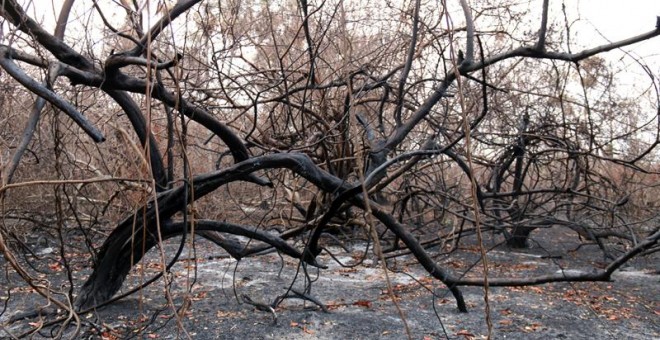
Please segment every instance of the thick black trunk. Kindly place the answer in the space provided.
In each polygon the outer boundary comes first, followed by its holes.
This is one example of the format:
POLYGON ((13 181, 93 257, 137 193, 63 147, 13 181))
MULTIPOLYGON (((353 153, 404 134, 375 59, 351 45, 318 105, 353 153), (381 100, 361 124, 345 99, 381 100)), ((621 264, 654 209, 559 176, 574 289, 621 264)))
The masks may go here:
MULTIPOLYGON (((112 251, 107 251, 105 257, 106 261, 101 260, 98 266, 81 289, 76 301, 77 310, 88 309, 111 299, 121 287, 126 276, 134 264, 140 261, 146 252, 158 244, 158 239, 155 226, 151 228, 136 228, 135 234, 117 233, 110 236, 106 241, 112 251)), ((242 226, 224 222, 201 220, 195 222, 195 233, 215 243, 225 249, 233 257, 239 259, 250 249, 236 241, 223 237, 222 233, 248 237, 255 240, 264 242, 287 255, 300 259, 303 255, 279 237, 259 230, 253 227, 242 226)), ((181 235, 189 230, 191 226, 185 227, 184 222, 169 222, 161 224, 160 231, 163 241, 181 235)), ((319 266, 314 261, 312 265, 319 266)))
MULTIPOLYGON (((99 251, 98 258, 93 272, 81 289, 75 304, 79 310, 89 308, 109 300, 120 288, 132 265, 143 256, 142 249, 149 249, 157 244, 157 221, 168 221, 176 212, 185 208, 184 189, 180 187, 160 194, 156 202, 152 201, 132 216, 122 221, 106 240, 99 251)), ((192 182, 196 200, 230 182, 256 178, 250 174, 260 169, 287 168, 302 176, 326 192, 346 191, 351 188, 343 181, 318 168, 307 156, 300 154, 276 154, 249 159, 224 170, 196 177, 192 182)), ((456 299, 459 310, 467 311, 461 292, 454 283, 456 279, 433 261, 415 238, 390 215, 372 203, 372 213, 404 242, 429 273, 447 285, 456 299)), ((236 235, 241 235, 266 242, 289 256, 303 258, 301 254, 278 237, 273 239, 254 232, 246 234, 244 230, 234 225, 212 221, 198 221, 196 228, 200 230, 214 230, 236 235)), ((184 229, 180 223, 162 223, 160 232, 163 239, 180 234, 184 229)), ((364 208, 364 201, 361 197, 359 187, 353 187, 354 194, 344 196, 343 200, 351 200, 354 205, 364 208)), ((306 254, 304 260, 312 265, 318 266, 314 258, 306 254)))
POLYGON ((529 236, 535 228, 531 227, 517 227, 513 229, 513 230, 510 236, 506 241, 508 246, 512 248, 516 248, 518 249, 525 248, 529 248, 529 236))

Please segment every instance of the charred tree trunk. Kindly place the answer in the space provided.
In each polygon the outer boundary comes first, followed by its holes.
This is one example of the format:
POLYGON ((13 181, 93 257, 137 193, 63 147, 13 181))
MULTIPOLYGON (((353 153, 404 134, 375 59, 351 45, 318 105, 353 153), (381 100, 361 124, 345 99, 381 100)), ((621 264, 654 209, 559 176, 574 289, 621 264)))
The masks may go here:
MULTIPOLYGON (((80 309, 86 309, 107 301, 118 291, 132 266, 131 259, 140 259, 143 247, 149 249, 157 244, 159 231, 162 239, 182 234, 181 224, 165 222, 178 211, 185 208, 186 203, 183 186, 162 193, 154 200, 119 224, 105 241, 100 250, 92 273, 83 286, 75 304, 80 309)), ((193 181, 194 198, 198 199, 230 182, 249 178, 253 172, 263 169, 287 168, 302 176, 326 192, 343 192, 338 196, 344 201, 349 201, 358 207, 365 208, 360 186, 350 187, 342 180, 318 168, 305 154, 275 154, 249 159, 224 170, 196 177, 193 181)), ((461 292, 454 283, 458 280, 436 264, 412 235, 390 215, 383 210, 375 203, 370 203, 375 216, 403 241, 429 273, 447 285, 455 297, 459 311, 467 311, 461 292)), ((287 255, 302 259, 311 265, 318 266, 315 257, 320 252, 311 250, 296 251, 278 240, 270 242, 254 233, 251 237, 268 243, 287 255)), ((221 231, 229 225, 208 220, 200 229, 221 231)), ((335 200, 332 206, 341 206, 342 201, 335 200)), ((311 242, 310 248, 316 248, 315 242, 311 242)))
POLYGON ((510 236, 507 240, 507 245, 510 247, 519 249, 524 248, 529 248, 529 234, 537 228, 530 227, 518 226, 513 229, 510 236))

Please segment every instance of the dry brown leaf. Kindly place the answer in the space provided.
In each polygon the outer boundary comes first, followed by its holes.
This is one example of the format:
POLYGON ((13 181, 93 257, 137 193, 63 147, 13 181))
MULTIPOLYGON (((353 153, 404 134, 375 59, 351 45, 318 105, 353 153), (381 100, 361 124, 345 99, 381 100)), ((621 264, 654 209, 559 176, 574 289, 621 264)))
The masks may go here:
POLYGON ((367 308, 371 308, 372 306, 372 302, 367 300, 359 300, 353 303, 353 305, 354 305, 367 308))

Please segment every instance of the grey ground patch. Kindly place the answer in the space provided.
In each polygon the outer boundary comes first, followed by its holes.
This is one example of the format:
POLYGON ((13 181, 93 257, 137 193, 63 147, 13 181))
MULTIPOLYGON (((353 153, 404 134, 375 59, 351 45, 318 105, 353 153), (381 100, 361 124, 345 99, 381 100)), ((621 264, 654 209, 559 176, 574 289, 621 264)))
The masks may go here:
MULTIPOLYGON (((382 267, 374 267, 370 258, 354 268, 342 268, 326 254, 321 255, 320 262, 329 266, 325 271, 308 268, 306 276, 296 260, 271 254, 237 261, 224 257, 223 253, 207 243, 200 242, 197 250, 198 258, 196 272, 191 260, 180 262, 173 267, 170 291, 177 306, 181 306, 185 295, 191 298, 190 308, 182 317, 183 330, 194 339, 401 339, 407 337, 403 323, 387 292, 385 277, 382 267), (259 303, 269 303, 292 287, 301 292, 309 280, 313 281, 310 295, 330 308, 330 313, 325 313, 311 302, 298 299, 286 299, 276 311, 277 324, 273 324, 273 315, 242 302, 240 297, 244 294, 259 303), (194 281, 193 290, 188 294, 186 288, 194 281)), ((613 282, 587 283, 564 283, 522 288, 490 288, 491 314, 495 339, 647 339, 660 338, 658 289, 660 285, 655 262, 649 260, 615 273, 613 282)), ((453 299, 442 284, 433 280, 409 257, 402 257, 389 264, 406 273, 388 273, 399 303, 414 339, 482 339, 487 333, 484 311, 483 289, 466 286, 463 290, 470 313, 458 313, 453 299), (416 282, 413 277, 435 292, 436 296, 416 282)), ((136 295, 81 317, 119 338, 151 338, 173 339, 185 337, 166 302, 162 282, 147 288, 140 296, 136 295)), ((11 315, 31 309, 43 301, 32 294, 17 289, 7 303, 9 308, 0 318, 5 331, 0 330, 0 336, 7 337, 5 330, 17 335, 39 320, 35 318, 6 324, 11 315)), ((537 257, 499 251, 493 255, 493 264, 509 262, 548 272, 553 263, 537 257)), ((131 286, 140 282, 140 275, 133 273, 127 280, 125 286, 131 286)), ((88 326, 82 325, 86 338, 100 338, 88 326)), ((347 264, 356 259, 349 254, 343 254, 340 259, 347 264)), ((3 276, 3 285, 20 284, 9 277, 3 276)), ((34 338, 48 338, 51 331, 46 329, 34 338)), ((155 252, 148 256, 150 263, 157 263, 155 252)), ((86 277, 83 271, 77 278, 78 285, 86 277)), ((462 259, 469 263, 470 254, 466 253, 462 259)), ((149 273, 158 269, 144 265, 149 273)), ((450 259, 461 259, 460 253, 450 259)), ((177 248, 174 242, 167 247, 177 248)))

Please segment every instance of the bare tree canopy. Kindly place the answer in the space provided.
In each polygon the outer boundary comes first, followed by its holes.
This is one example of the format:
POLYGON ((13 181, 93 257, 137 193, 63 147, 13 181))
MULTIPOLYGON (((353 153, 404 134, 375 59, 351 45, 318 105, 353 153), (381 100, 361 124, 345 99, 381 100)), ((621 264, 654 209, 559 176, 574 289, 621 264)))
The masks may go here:
MULTIPOLYGON (((53 322, 81 322, 78 315, 108 304, 158 280, 171 284, 170 270, 186 247, 195 247, 195 234, 215 244, 236 260, 272 251, 297 260, 304 271, 328 266, 318 256, 330 252, 328 244, 362 242, 386 272, 395 257, 409 255, 451 293, 459 312, 469 311, 460 288, 482 285, 488 305, 488 287, 537 285, 554 282, 610 280, 613 273, 634 258, 654 255, 660 248, 660 93, 656 66, 635 52, 636 47, 660 36, 660 18, 648 16, 648 30, 604 44, 590 44, 574 30, 576 8, 548 0, 519 4, 509 1, 258 1, 67 1, 43 2, 4 0, 0 2, 0 120, 2 124, 0 170, 3 217, 0 239, 6 270, 17 273, 27 285, 69 316, 53 322), (531 276, 513 271, 499 272, 487 264, 490 250, 533 248, 535 235, 562 233, 602 251, 603 265, 575 272, 571 266, 531 276), (29 239, 47 239, 64 268, 61 288, 36 275, 25 254, 31 252, 29 239), (156 250, 163 266, 140 286, 117 295, 129 274, 151 249, 156 250), (469 245, 477 245, 479 260, 467 269, 450 266, 452 257, 469 245), (175 253, 166 252, 163 242, 176 238, 175 253), (78 264, 87 275, 73 278, 78 264), (42 14, 57 11, 57 21, 42 14)), ((311 280, 302 296, 311 299, 311 280)))

